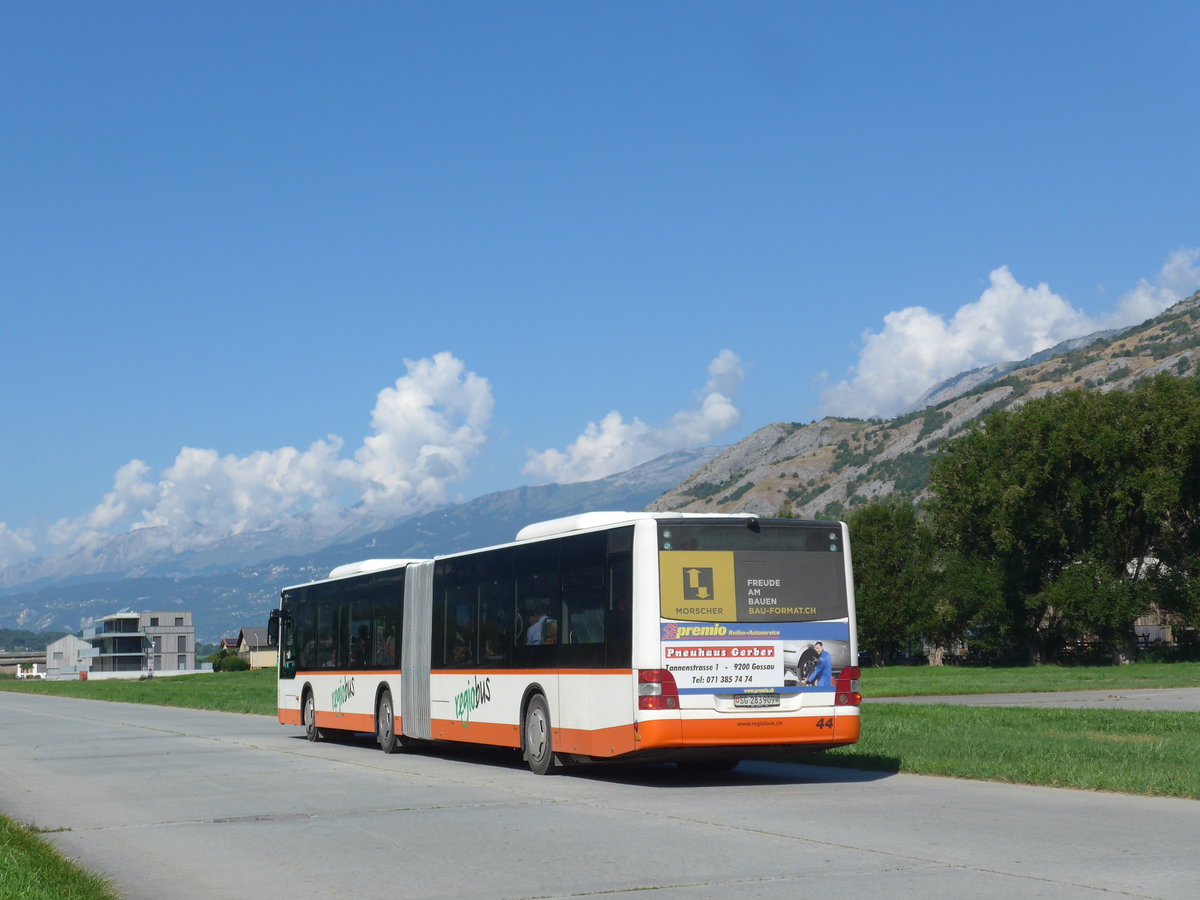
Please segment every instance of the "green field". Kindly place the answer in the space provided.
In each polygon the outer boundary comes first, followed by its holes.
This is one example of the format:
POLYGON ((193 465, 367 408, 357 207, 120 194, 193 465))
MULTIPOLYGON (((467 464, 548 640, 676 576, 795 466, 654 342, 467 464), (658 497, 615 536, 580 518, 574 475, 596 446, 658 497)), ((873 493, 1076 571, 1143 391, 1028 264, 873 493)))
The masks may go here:
POLYGON ((1184 687, 1200 687, 1200 663, 1141 663, 1122 667, 1078 667, 1044 666, 1012 668, 900 666, 862 669, 861 690, 865 697, 930 696, 959 694, 1008 693, 1083 690, 1118 690, 1184 687))
POLYGON ((800 754, 793 761, 842 767, 1115 792, 1200 799, 1200 713, 1114 710, 950 706, 949 704, 868 704, 862 711, 861 740, 855 745, 820 754, 800 754))
POLYGON ((87 699, 181 707, 274 716, 276 712, 275 693, 275 671, 266 669, 254 671, 209 673, 169 677, 163 676, 142 680, 123 680, 56 681, 0 679, 0 690, 11 690, 87 699))

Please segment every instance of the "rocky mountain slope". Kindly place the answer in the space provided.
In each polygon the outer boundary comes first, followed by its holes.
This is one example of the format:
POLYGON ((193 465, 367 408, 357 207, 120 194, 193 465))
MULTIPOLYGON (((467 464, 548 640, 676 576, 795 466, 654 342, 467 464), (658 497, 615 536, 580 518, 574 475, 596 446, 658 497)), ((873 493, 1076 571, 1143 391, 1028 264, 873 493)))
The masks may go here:
POLYGON ((809 424, 775 424, 764 427, 727 450, 652 504, 650 509, 696 512, 743 512, 811 518, 843 515, 847 510, 880 497, 895 496, 918 501, 924 496, 931 458, 942 441, 955 436, 989 412, 1016 407, 1032 398, 1072 388, 1106 391, 1130 388, 1139 380, 1159 374, 1190 375, 1200 369, 1200 292, 1141 325, 1072 340, 1018 363, 1001 364, 965 373, 933 388, 910 414, 886 421, 828 418, 809 424))

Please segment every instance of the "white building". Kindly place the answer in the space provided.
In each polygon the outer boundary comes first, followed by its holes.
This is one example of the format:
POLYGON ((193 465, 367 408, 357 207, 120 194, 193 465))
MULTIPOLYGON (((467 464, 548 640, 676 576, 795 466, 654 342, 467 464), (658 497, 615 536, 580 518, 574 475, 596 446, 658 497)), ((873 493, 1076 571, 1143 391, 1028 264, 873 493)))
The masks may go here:
POLYGON ((92 644, 73 635, 68 635, 46 646, 46 676, 48 680, 77 680, 81 677, 85 678, 90 669, 92 661, 98 652, 92 644))

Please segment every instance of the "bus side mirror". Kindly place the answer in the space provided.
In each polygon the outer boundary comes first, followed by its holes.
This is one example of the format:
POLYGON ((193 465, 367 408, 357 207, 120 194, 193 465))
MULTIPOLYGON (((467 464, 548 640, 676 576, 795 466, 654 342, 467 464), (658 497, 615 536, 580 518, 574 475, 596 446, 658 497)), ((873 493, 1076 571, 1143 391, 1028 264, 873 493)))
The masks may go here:
POLYGON ((271 611, 267 628, 267 642, 268 646, 278 646, 279 642, 280 624, 280 610, 276 609, 271 611))

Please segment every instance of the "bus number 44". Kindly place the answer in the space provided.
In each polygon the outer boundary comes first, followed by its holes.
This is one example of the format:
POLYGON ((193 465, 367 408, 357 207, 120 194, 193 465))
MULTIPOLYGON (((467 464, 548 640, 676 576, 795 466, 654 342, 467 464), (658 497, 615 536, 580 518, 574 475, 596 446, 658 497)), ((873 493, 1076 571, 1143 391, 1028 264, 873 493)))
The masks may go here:
POLYGON ((832 729, 834 726, 834 719, 832 717, 828 718, 817 719, 816 727, 819 729, 832 729))

